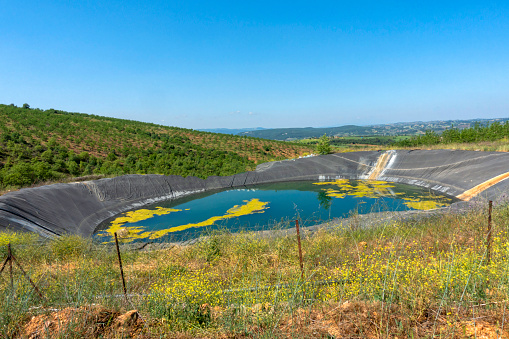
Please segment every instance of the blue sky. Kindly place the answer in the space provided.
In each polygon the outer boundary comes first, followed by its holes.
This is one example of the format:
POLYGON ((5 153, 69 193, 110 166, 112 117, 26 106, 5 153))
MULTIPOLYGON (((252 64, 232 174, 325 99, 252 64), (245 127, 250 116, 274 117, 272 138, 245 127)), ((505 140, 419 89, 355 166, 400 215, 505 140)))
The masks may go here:
POLYGON ((364 125, 405 121, 497 117, 509 117, 509 1, 149 1, 12 1, 0 0, 0 103, 21 105, 26 102, 33 107, 57 109, 152 122, 195 129, 209 128, 338 126, 348 124, 364 125))

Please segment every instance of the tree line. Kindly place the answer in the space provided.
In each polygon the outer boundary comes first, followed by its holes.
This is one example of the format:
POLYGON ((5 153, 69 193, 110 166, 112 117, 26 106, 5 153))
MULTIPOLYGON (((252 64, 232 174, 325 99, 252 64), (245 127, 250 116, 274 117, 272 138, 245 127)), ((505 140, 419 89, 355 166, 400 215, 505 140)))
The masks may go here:
POLYGON ((505 123, 495 122, 488 124, 482 125, 479 123, 475 123, 473 127, 464 129, 452 128, 444 130, 441 134, 428 130, 422 135, 412 137, 408 139, 399 141, 394 143, 393 146, 407 147, 428 146, 441 144, 462 143, 473 143, 487 141, 494 141, 509 137, 509 121, 503 122, 505 123))

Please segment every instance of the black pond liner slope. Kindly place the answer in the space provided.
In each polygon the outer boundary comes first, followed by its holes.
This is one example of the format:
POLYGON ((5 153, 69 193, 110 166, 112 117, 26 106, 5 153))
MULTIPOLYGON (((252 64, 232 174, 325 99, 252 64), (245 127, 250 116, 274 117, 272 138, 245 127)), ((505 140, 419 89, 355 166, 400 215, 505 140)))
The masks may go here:
MULTIPOLYGON (((101 222, 122 212, 126 211, 159 201, 178 198, 190 194, 212 190, 247 186, 256 184, 302 180, 373 179, 403 183, 423 187, 453 196, 457 196, 497 176, 509 172, 509 153, 450 150, 399 150, 384 152, 371 151, 363 152, 341 153, 291 160, 267 163, 259 165, 256 170, 225 177, 210 177, 206 179, 191 177, 152 175, 127 175, 114 178, 77 183, 57 184, 34 188, 23 189, 0 196, 0 230, 31 231, 46 237, 52 237, 64 234, 78 234, 89 238, 101 222)), ((489 200, 507 192, 509 180, 502 180, 480 193, 489 200)))

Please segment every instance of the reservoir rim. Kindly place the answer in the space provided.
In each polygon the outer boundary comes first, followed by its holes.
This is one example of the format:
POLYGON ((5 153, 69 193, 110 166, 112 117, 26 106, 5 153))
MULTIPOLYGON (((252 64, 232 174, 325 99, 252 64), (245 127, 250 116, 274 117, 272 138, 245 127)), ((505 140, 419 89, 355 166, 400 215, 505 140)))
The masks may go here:
MULTIPOLYGON (((93 235, 107 228, 107 224, 114 220, 124 213, 147 207, 156 207, 157 204, 171 202, 170 209, 185 203, 198 199, 206 198, 215 194, 229 191, 247 189, 252 189, 253 187, 281 185, 296 183, 307 183, 326 182, 330 181, 321 179, 317 180, 299 179, 295 180, 278 181, 261 183, 245 184, 237 186, 210 189, 193 192, 173 198, 161 199, 161 200, 149 202, 131 209, 125 210, 110 217, 99 223, 94 230, 93 235)), ((438 194, 453 201, 448 206, 444 206, 427 210, 421 210, 411 209, 403 211, 389 211, 364 213, 361 215, 365 216, 382 213, 401 213, 410 212, 413 214, 423 213, 421 214, 428 214, 433 211, 450 209, 453 205, 464 202, 452 195, 426 187, 399 182, 381 180, 363 179, 356 178, 352 179, 342 178, 329 180, 343 180, 365 182, 369 183, 371 181, 382 182, 399 186, 404 186, 422 190, 438 194)), ((348 220, 352 217, 341 218, 343 217, 335 217, 325 222, 326 223, 336 219, 348 220)), ((314 227, 325 224, 323 222, 312 225, 304 226, 305 227, 314 227)), ((273 230, 264 230, 268 232, 273 230)))

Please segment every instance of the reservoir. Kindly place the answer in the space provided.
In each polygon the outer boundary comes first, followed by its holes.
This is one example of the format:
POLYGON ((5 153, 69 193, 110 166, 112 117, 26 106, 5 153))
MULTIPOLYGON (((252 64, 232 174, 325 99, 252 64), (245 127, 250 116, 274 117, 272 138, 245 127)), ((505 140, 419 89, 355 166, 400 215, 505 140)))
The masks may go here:
POLYGON ((315 225, 336 218, 345 218, 353 215, 388 211, 427 210, 447 206, 456 201, 454 197, 439 194, 415 186, 379 181, 355 180, 340 179, 320 182, 304 181, 256 185, 220 191, 211 191, 146 206, 141 209, 125 212, 101 224, 95 234, 96 239, 105 242, 110 242, 115 231, 124 242, 139 241, 181 241, 191 239, 213 229, 227 229, 232 232, 294 227, 293 220, 298 219, 305 226, 315 225))

